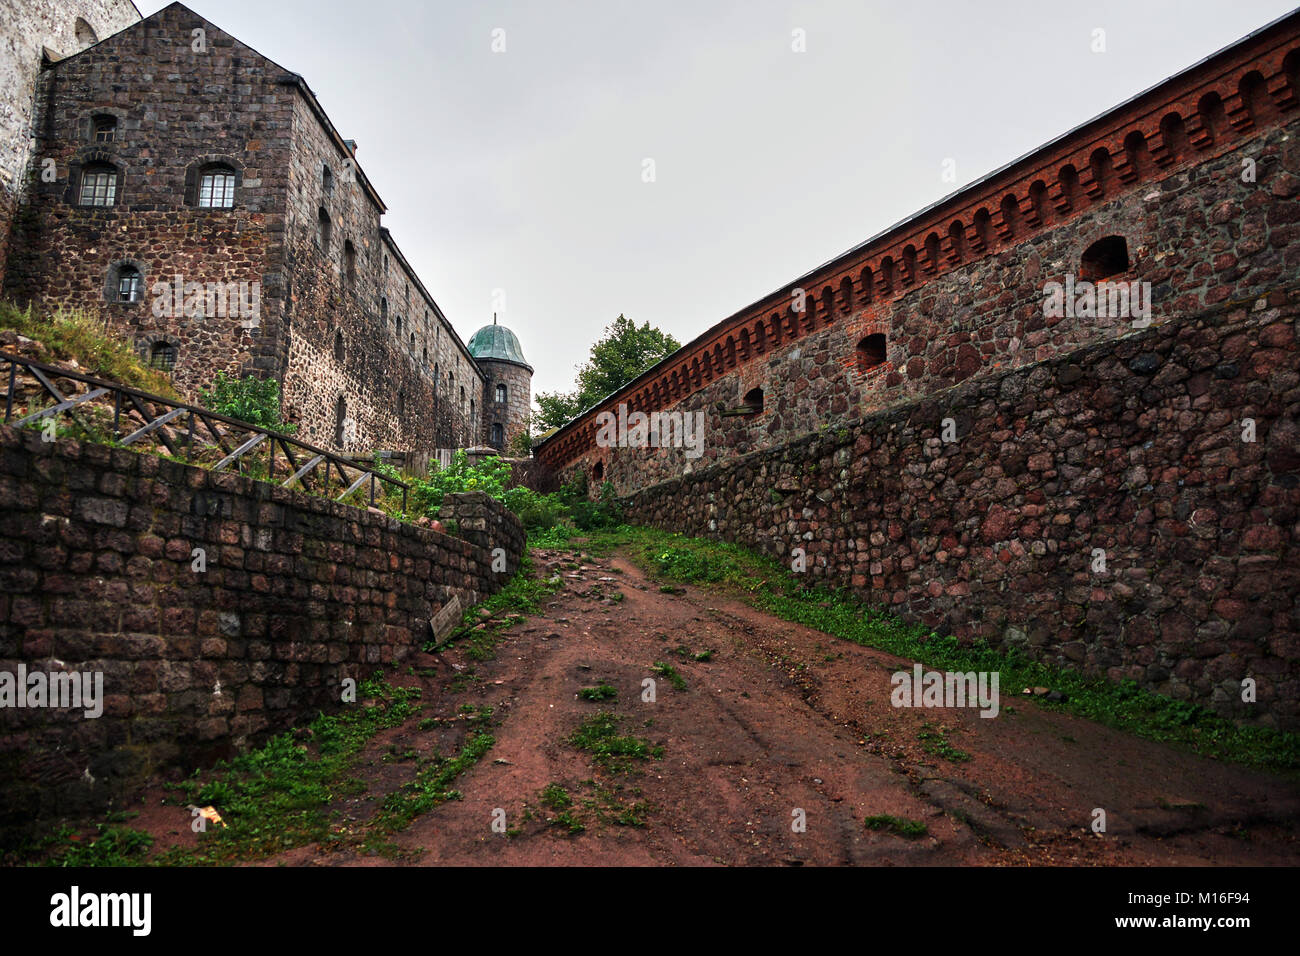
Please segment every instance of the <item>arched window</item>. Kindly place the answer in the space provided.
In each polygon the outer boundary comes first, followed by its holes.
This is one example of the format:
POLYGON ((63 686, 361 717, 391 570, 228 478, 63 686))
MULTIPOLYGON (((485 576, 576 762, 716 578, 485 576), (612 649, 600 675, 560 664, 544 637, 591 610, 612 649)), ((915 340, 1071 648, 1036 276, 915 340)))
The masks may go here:
POLYGON ((859 371, 863 372, 880 365, 886 361, 886 338, 884 334, 876 333, 866 337, 857 345, 856 356, 859 371))
POLYGON ((78 48, 78 52, 98 42, 98 38, 95 30, 84 18, 78 17, 75 22, 74 31, 78 48))
POLYGON ((142 276, 138 269, 129 265, 121 265, 117 271, 117 277, 115 301, 129 303, 135 303, 141 300, 143 291, 142 276))
POLYGON ((329 214, 322 206, 318 211, 318 229, 317 238, 318 244, 322 251, 328 252, 330 245, 332 226, 331 220, 329 214))
POLYGON ((388 316, 388 304, 385 297, 381 297, 380 302, 380 313, 382 321, 386 324, 388 316))
POLYGON ((389 258, 386 253, 383 258, 383 270, 386 275, 389 269, 389 258))
POLYGON ((151 346, 149 357, 149 366, 155 369, 170 371, 174 369, 178 356, 178 347, 165 341, 158 341, 151 346))
POLYGON ((409 335, 409 349, 412 354, 416 353, 415 352, 416 346, 416 337, 413 331, 409 335))
POLYGON ((349 286, 354 286, 356 282, 356 252, 355 247, 351 240, 346 240, 344 246, 344 272, 346 280, 349 286))
POLYGON ((594 466, 592 472, 594 480, 598 483, 604 482, 604 463, 599 461, 594 466))
POLYGON ((335 418, 335 445, 339 447, 343 446, 345 428, 346 412, 346 403, 344 397, 340 395, 336 401, 335 418))
POLYGON ((503 404, 507 402, 507 386, 503 383, 498 383, 496 387, 496 402, 503 404))
POLYGON ((345 347, 343 334, 341 330, 336 330, 334 337, 334 341, 333 350, 336 361, 343 362, 345 355, 345 347))
POLYGON ((396 405, 396 411, 398 416, 405 416, 405 398, 404 391, 400 390, 398 391, 396 405))
POLYGON ((1126 239, 1121 236, 1106 236, 1091 244, 1082 254, 1080 268, 1080 276, 1083 280, 1094 282, 1128 271, 1130 265, 1126 239))
POLYGON ((101 114, 93 117, 92 122, 92 141, 96 143, 108 143, 114 141, 117 127, 117 117, 106 114, 101 114))
POLYGON ((491 427, 491 439, 490 443, 496 448, 501 449, 504 445, 504 429, 502 423, 493 423, 491 427))
POLYGON ((105 207, 114 205, 116 200, 118 172, 116 168, 106 163, 95 163, 85 167, 82 171, 79 198, 80 206, 101 206, 105 207))
POLYGON ((322 190, 325 195, 329 195, 332 191, 334 181, 332 172, 328 165, 322 164, 322 190))
POLYGON ((471 422, 474 418, 476 413, 476 405, 475 400, 471 398, 470 401, 470 414, 471 422))
POLYGON ((201 175, 197 200, 197 206, 204 208, 231 208, 234 204, 236 174, 234 170, 224 165, 213 165, 205 168, 201 175))
POLYGON ((402 319, 401 315, 397 315, 395 321, 395 326, 399 347, 401 343, 402 327, 402 319))
POLYGON ((460 386, 460 401, 463 407, 466 397, 465 390, 464 386, 460 386))
POLYGON ((428 350, 426 345, 422 350, 422 358, 423 364, 427 366, 428 360, 428 350))
POLYGON ((764 393, 762 387, 756 387, 745 394, 743 401, 743 406, 747 415, 758 415, 763 411, 764 405, 764 393))

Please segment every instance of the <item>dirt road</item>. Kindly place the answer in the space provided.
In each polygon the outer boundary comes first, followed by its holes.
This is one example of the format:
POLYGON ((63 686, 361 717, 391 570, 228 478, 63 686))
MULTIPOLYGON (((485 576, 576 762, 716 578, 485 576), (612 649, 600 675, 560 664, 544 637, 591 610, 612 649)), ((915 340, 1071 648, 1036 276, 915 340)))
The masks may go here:
MULTIPOLYGON (((893 708, 889 675, 913 663, 763 615, 743 603, 693 588, 668 595, 624 558, 579 560, 577 552, 535 552, 541 574, 561 574, 565 583, 541 613, 506 630, 493 661, 473 662, 459 646, 423 658, 426 708, 452 716, 468 705, 493 707, 495 746, 454 784, 464 796, 437 807, 394 836, 402 860, 418 864, 659 864, 876 865, 937 864, 1295 864, 1300 855, 1293 824, 1300 816, 1300 793, 1289 782, 1193 756, 1053 710, 1003 687, 1001 715, 983 720, 975 709, 893 708), (570 740, 575 730, 602 711, 618 715, 617 733, 663 751, 610 770, 570 740), (579 692, 604 685, 613 689, 606 700, 584 700, 579 692), (1105 834, 1091 832, 1097 809, 1105 811, 1105 834), (654 680, 654 702, 644 700, 646 678, 654 680), (679 680, 675 683, 656 663, 670 663, 679 680)), ((374 739, 362 761, 371 791, 347 815, 363 821, 381 796, 414 772, 381 760, 381 755, 455 746, 446 729, 420 731, 415 719, 374 739)), ((387 864, 385 857, 306 847, 267 860, 271 865, 387 864)))

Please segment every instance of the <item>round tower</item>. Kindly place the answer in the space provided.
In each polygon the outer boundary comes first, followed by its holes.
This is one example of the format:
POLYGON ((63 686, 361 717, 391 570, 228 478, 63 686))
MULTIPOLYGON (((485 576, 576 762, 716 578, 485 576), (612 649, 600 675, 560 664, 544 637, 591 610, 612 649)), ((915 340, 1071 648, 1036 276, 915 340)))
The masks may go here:
POLYGON ((532 367, 526 362, 517 338, 511 330, 498 324, 494 313, 493 323, 478 330, 468 341, 467 347, 485 376, 481 421, 480 442, 503 451, 510 449, 518 435, 529 433, 530 424, 532 367))

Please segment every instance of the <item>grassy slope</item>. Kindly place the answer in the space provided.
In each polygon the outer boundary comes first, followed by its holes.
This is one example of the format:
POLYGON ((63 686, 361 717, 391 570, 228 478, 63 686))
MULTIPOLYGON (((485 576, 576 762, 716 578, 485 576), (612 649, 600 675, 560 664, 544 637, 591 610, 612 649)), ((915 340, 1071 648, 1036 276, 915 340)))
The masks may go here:
POLYGON ((179 398, 166 374, 148 367, 126 341, 104 327, 100 322, 76 312, 42 315, 30 309, 22 310, 9 303, 0 302, 0 329, 10 329, 40 343, 42 347, 28 356, 42 362, 75 360, 85 374, 115 382, 173 399, 179 398))

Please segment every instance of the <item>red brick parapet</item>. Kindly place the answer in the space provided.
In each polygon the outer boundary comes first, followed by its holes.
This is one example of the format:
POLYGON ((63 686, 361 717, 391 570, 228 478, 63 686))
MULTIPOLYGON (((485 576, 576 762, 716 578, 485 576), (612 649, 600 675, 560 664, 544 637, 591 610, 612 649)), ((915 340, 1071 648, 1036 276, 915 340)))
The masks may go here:
MULTIPOLYGON (((649 411, 669 407, 715 379, 813 331, 845 321, 863 325, 868 335, 887 305, 941 275, 1009 249, 1129 193, 1239 147, 1241 143, 1289 120, 1300 101, 1300 14, 1286 16, 908 218, 719 323, 539 444, 535 454, 556 471, 595 447, 597 413, 625 402, 631 410, 649 411), (796 289, 806 293, 805 309, 795 312, 796 289)), ((895 370, 884 370, 886 383, 895 370)))

